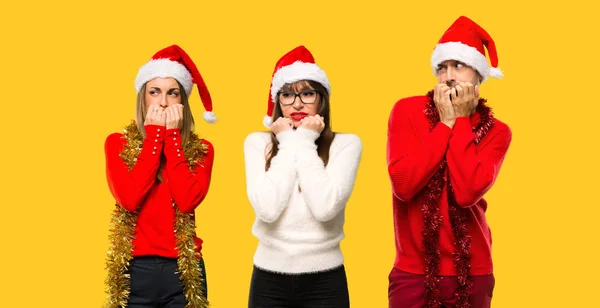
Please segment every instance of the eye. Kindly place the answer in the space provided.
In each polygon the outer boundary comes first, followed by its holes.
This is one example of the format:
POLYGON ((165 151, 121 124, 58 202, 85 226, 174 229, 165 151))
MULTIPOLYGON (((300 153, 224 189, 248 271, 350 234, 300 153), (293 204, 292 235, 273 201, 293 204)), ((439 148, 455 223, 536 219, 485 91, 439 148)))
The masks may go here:
POLYGON ((455 65, 456 68, 464 68, 465 66, 465 64, 461 62, 457 62, 455 65))
POLYGON ((171 92, 168 94, 174 97, 178 97, 180 94, 179 92, 175 91, 171 92))
POLYGON ((304 91, 306 92, 302 92, 301 95, 302 98, 311 98, 315 96, 316 94, 316 92, 314 91, 304 91))
POLYGON ((279 94, 282 96, 280 97, 284 98, 288 98, 292 96, 292 94, 290 93, 284 92, 279 94))
POLYGON ((446 67, 438 67, 437 70, 438 73, 442 73, 446 71, 446 67))

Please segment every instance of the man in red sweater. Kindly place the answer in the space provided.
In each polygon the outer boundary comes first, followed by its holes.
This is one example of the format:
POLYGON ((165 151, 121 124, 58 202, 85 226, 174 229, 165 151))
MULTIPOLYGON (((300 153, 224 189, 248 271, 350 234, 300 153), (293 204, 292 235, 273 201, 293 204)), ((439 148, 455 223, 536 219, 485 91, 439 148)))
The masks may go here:
POLYGON ((389 119, 387 154, 388 169, 392 185, 396 252, 395 265, 389 276, 389 308, 449 307, 474 308, 490 307, 494 284, 491 244, 491 232, 484 216, 488 205, 483 196, 494 184, 511 141, 511 131, 507 125, 494 118, 484 99, 479 97, 479 86, 488 76, 499 78, 503 75, 497 67, 498 60, 494 42, 487 32, 470 19, 460 16, 450 27, 438 42, 431 57, 431 66, 439 82, 426 95, 403 98, 394 105, 389 119), (486 59, 484 45, 489 52, 491 68, 486 59))

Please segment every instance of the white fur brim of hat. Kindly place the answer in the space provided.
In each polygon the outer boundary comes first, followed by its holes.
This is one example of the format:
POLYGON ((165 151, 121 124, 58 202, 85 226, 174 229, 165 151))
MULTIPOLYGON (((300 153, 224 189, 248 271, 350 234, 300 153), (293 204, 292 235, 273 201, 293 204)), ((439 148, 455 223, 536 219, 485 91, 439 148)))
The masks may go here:
POLYGON ((449 42, 436 45, 431 57, 431 66, 435 75, 437 76, 438 65, 443 62, 449 60, 453 60, 462 62, 474 68, 482 77, 484 82, 489 77, 500 78, 504 75, 498 68, 490 68, 486 57, 480 53, 477 49, 468 45, 458 42, 449 42))
POLYGON ((168 59, 158 59, 156 60, 151 60, 142 66, 139 70, 135 80, 135 86, 136 92, 139 92, 145 83, 157 77, 164 78, 170 77, 176 79, 183 87, 187 95, 190 95, 193 85, 192 77, 186 67, 179 63, 168 59))
POLYGON ((276 72, 272 79, 271 96, 272 103, 274 102, 278 92, 285 84, 291 83, 302 80, 310 80, 318 82, 326 88, 330 96, 331 93, 330 84, 325 72, 317 65, 313 63, 308 63, 297 61, 290 65, 283 67, 276 72))

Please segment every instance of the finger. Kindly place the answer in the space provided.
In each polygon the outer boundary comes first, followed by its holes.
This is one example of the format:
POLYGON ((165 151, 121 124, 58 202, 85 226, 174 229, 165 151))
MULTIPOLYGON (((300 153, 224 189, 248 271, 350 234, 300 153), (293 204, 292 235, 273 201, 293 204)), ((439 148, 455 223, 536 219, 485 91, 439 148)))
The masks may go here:
POLYGON ((161 122, 164 124, 166 124, 166 120, 167 122, 169 119, 169 117, 168 110, 159 110, 159 114, 161 122))
POLYGON ((153 114, 158 106, 157 104, 153 104, 149 106, 147 112, 146 116, 151 118, 153 114))
POLYGON ((436 95, 440 95, 441 90, 442 92, 442 87, 446 85, 442 83, 439 83, 434 86, 434 92, 436 95))
POLYGON ((454 90, 455 90, 455 93, 456 97, 463 97, 464 95, 463 87, 462 87, 460 83, 459 85, 456 86, 454 90))
POLYGON ((468 95, 472 95, 474 92, 474 85, 470 82, 465 82, 463 87, 465 90, 465 94, 468 95))
POLYGON ((444 100, 445 98, 449 98, 449 92, 453 89, 444 84, 440 87, 441 91, 440 100, 444 100))
POLYGON ((181 105, 177 104, 179 105, 175 105, 172 107, 173 119, 175 121, 180 121, 182 117, 181 116, 181 111, 179 107, 181 105))
POLYGON ((437 93, 437 97, 438 101, 441 101, 443 99, 444 93, 446 90, 447 86, 444 84, 440 84, 436 85, 438 90, 437 93))
POLYGON ((479 85, 476 85, 474 88, 474 93, 475 97, 477 97, 478 99, 479 95, 479 85))
POLYGON ((184 119, 183 118, 184 107, 183 104, 179 104, 175 106, 178 108, 176 108, 178 115, 180 119, 184 119))
POLYGON ((170 107, 171 108, 167 108, 166 113, 167 111, 167 120, 171 122, 172 122, 176 120, 176 116, 174 108, 170 107))
POLYGON ((442 96, 442 100, 441 98, 440 102, 445 102, 446 100, 450 100, 448 101, 452 102, 451 93, 452 95, 452 89, 448 88, 447 90, 443 92, 442 96))

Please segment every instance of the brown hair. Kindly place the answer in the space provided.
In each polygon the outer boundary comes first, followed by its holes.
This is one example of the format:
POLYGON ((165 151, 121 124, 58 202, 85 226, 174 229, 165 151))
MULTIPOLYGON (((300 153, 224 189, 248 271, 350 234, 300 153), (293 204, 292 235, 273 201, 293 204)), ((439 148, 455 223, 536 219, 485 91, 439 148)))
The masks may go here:
MULTIPOLYGON (((321 158, 325 165, 327 165, 329 158, 329 153, 330 147, 335 135, 331 128, 330 106, 329 97, 327 90, 324 86, 317 82, 309 80, 304 80, 289 84, 285 84, 282 88, 283 91, 293 91, 297 92, 309 89, 315 90, 319 93, 318 104, 319 104, 317 114, 324 118, 324 128, 320 135, 315 142, 317 146, 318 155, 321 158)), ((271 138, 270 149, 268 150, 265 168, 266 172, 270 167, 271 159, 277 155, 278 149, 278 142, 274 133, 271 132, 271 138)), ((277 95, 272 117, 272 122, 274 122, 278 119, 283 116, 281 106, 277 95)))
MULTIPOLYGON (((184 106, 183 111, 182 127, 181 128, 182 145, 185 145, 189 139, 192 132, 194 131, 195 123, 194 119, 188 99, 187 94, 184 90, 182 85, 177 81, 180 91, 181 103, 184 106)), ((147 113, 145 97, 146 87, 145 83, 137 94, 136 107, 136 124, 143 138, 147 137, 144 127, 145 117, 147 113)), ((160 166, 157 172, 157 179, 162 182, 161 171, 165 161, 161 158, 160 166)))

